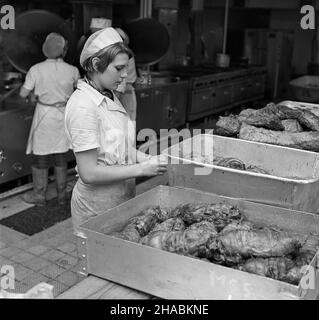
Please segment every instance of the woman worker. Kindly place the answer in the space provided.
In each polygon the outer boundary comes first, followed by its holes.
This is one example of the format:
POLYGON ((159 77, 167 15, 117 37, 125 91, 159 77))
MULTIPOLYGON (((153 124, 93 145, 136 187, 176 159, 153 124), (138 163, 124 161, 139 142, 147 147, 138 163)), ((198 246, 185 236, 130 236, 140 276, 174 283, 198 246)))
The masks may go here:
POLYGON ((79 225, 91 217, 104 213, 109 209, 135 196, 135 177, 162 175, 166 170, 166 165, 161 162, 159 157, 151 157, 135 149, 135 132, 134 125, 129 116, 113 92, 119 84, 127 75, 127 65, 132 53, 124 44, 119 34, 112 28, 106 28, 91 35, 85 44, 80 57, 80 62, 86 72, 85 80, 79 80, 76 91, 72 95, 67 104, 65 117, 66 129, 75 154, 79 178, 73 190, 71 202, 71 213, 75 234, 81 234, 78 229, 79 225))
POLYGON ((77 68, 63 61, 63 58, 67 51, 67 42, 60 34, 54 33, 50 33, 46 38, 42 46, 42 50, 47 59, 31 67, 27 74, 23 85, 20 90, 20 96, 25 99, 33 90, 37 100, 37 102, 29 135, 26 153, 33 155, 32 166, 33 191, 24 195, 23 200, 29 203, 42 206, 46 204, 46 193, 48 182, 48 172, 51 158, 54 158, 56 188, 57 188, 59 204, 64 204, 66 199, 67 167, 66 153, 69 149, 69 142, 65 133, 64 122, 64 115, 66 103, 68 99, 74 91, 79 76, 79 72, 77 68))

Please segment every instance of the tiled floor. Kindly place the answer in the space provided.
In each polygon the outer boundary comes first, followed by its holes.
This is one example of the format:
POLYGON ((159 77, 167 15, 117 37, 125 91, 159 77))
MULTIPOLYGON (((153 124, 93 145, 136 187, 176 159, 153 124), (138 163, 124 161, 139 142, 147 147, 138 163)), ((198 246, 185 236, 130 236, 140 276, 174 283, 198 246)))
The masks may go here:
MULTIPOLYGON (((76 245, 76 239, 73 235, 73 230, 70 224, 70 218, 38 234, 29 237, 3 226, 0 226, 0 269, 5 265, 9 265, 14 267, 15 277, 15 288, 6 291, 17 293, 24 293, 40 282, 45 282, 54 285, 54 297, 60 294, 83 279, 85 278, 77 272, 78 268, 78 259, 76 245)), ((1 273, 2 277, 5 274, 1 273)))
MULTIPOLYGON (((79 260, 77 255, 76 238, 73 234, 72 223, 70 218, 52 227, 32 236, 28 236, 4 226, 0 225, 0 271, 3 271, 3 266, 8 265, 14 268, 15 285, 13 289, 5 289, 13 293, 24 293, 42 281, 54 285, 54 295, 55 297, 85 278, 77 272, 79 260)), ((0 202, 0 219, 11 215, 31 207, 20 200, 20 195, 4 200, 0 202)), ((49 199, 55 197, 52 185, 49 189, 49 199)), ((0 278, 6 275, 2 272, 0 272, 0 278)), ((72 181, 69 187, 72 188, 72 181)))

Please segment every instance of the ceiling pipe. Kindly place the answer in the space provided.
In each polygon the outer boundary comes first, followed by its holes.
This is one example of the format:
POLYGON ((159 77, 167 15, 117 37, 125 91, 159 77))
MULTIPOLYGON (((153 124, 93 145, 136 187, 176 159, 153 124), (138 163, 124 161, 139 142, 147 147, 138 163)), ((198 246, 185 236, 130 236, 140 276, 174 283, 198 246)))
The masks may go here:
POLYGON ((140 3, 140 18, 151 18, 152 16, 152 0, 141 0, 140 3))
POLYGON ((225 54, 226 54, 227 38, 228 21, 229 5, 229 0, 226 0, 225 9, 224 24, 223 41, 223 49, 222 53, 225 54))

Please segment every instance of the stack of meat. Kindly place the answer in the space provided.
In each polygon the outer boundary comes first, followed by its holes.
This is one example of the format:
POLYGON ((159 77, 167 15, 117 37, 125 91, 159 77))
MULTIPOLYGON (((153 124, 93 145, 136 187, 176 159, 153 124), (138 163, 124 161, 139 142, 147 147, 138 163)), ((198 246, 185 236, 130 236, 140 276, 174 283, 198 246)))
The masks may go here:
POLYGON ((257 110, 253 109, 248 109, 244 110, 238 115, 231 115, 227 117, 221 117, 216 124, 217 128, 216 133, 224 136, 237 137, 241 139, 264 143, 272 144, 318 152, 319 150, 319 109, 306 109, 303 105, 292 107, 282 104, 269 103, 266 107, 257 110))
POLYGON ((226 204, 188 203, 172 209, 162 208, 158 206, 149 208, 142 212, 139 216, 132 218, 128 225, 120 232, 111 234, 113 236, 163 250, 196 258, 264 276, 294 284, 298 284, 303 274, 304 268, 309 265, 316 252, 318 243, 317 238, 309 242, 306 236, 282 230, 254 225, 246 219, 236 207, 226 204))

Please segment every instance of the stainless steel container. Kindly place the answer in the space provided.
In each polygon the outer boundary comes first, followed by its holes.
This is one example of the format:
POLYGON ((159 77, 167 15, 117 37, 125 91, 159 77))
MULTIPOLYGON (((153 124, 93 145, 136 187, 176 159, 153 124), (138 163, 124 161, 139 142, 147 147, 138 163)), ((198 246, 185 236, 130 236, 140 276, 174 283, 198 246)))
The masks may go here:
POLYGON ((198 135, 179 144, 174 145, 162 152, 171 158, 171 163, 168 168, 169 185, 189 187, 221 195, 277 206, 314 213, 319 213, 319 154, 312 152, 230 138, 207 134, 209 135, 198 135), (234 158, 240 159, 247 165, 259 166, 271 174, 270 175, 222 167, 203 163, 200 159, 196 161, 189 161, 183 157, 191 152, 198 154, 203 153, 212 163, 213 157, 234 158), (202 168, 203 174, 196 174, 196 169, 202 168), (206 173, 203 169, 206 168, 206 173))
MULTIPOLYGON (((122 230, 130 218, 136 216, 144 209, 150 206, 158 205, 166 207, 174 207, 180 204, 192 202, 225 203, 237 206, 247 219, 259 225, 274 225, 279 228, 283 228, 302 233, 319 233, 319 216, 311 214, 224 197, 196 190, 163 186, 158 186, 108 211, 104 214, 91 219, 79 227, 84 235, 79 240, 79 256, 82 257, 81 266, 84 273, 91 274, 164 299, 287 299, 315 299, 318 295, 318 275, 316 271, 314 282, 316 286, 310 287, 303 286, 303 278, 298 286, 207 262, 197 259, 176 254, 109 236, 111 232, 122 230)), ((316 270, 319 255, 314 253, 314 257, 310 265, 316 270)), ((314 241, 319 239, 314 237, 314 241)))
POLYGON ((222 68, 228 68, 230 64, 230 56, 226 54, 220 53, 219 52, 216 56, 216 66, 222 68))

